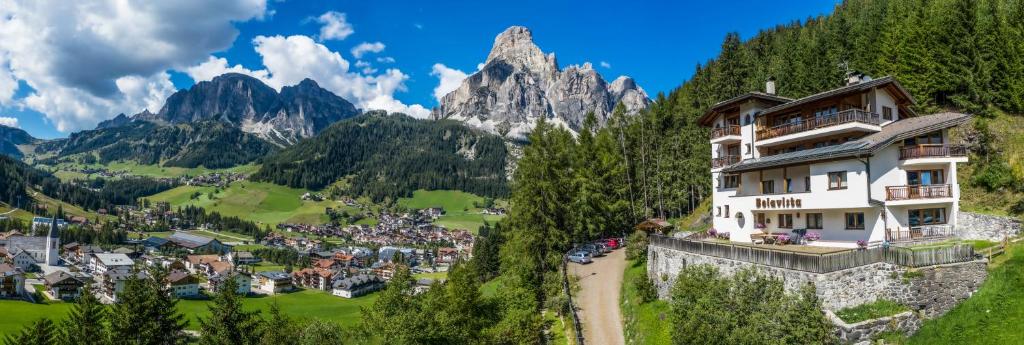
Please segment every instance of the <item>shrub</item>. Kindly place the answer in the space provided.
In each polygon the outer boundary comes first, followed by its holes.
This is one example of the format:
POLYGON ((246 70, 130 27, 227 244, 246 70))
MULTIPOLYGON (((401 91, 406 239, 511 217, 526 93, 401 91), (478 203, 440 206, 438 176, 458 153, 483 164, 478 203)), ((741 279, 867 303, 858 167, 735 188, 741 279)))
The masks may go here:
POLYGON ((649 240, 646 232, 642 231, 636 231, 628 237, 626 243, 626 256, 628 260, 633 260, 639 262, 646 262, 647 254, 647 249, 649 242, 649 240))
POLYGON ((636 290, 639 297, 642 303, 647 303, 653 301, 657 298, 657 291, 656 287, 649 277, 645 275, 638 275, 634 276, 632 284, 636 290))

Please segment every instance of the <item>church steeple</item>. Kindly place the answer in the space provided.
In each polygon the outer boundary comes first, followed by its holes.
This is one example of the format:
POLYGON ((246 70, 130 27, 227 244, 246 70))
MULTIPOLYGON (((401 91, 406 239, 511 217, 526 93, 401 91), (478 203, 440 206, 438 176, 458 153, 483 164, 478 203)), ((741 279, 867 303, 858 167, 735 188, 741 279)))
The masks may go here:
POLYGON ((51 224, 47 237, 51 239, 55 238, 59 238, 58 227, 58 223, 57 216, 56 214, 52 217, 51 224))
POLYGON ((60 243, 59 234, 58 217, 64 212, 58 212, 52 215, 50 228, 47 236, 45 264, 49 266, 55 266, 59 265, 59 253, 60 243))

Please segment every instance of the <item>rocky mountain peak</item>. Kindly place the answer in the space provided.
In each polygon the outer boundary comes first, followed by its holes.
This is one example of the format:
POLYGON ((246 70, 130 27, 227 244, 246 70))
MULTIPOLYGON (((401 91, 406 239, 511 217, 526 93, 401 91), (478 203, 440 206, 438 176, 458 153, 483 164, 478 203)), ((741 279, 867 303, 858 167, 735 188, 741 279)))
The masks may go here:
POLYGON ((617 105, 622 103, 631 114, 647 107, 650 102, 646 94, 631 78, 621 77, 611 84, 607 83, 589 62, 560 69, 553 53, 545 54, 534 42, 532 33, 527 27, 513 26, 498 35, 484 65, 480 70, 466 78, 459 87, 442 98, 438 107, 433 109, 432 116, 437 119, 456 119, 498 134, 513 138, 522 138, 533 128, 538 119, 545 118, 550 122, 562 125, 572 130, 579 130, 587 113, 593 111, 597 117, 599 124, 604 125, 617 105))

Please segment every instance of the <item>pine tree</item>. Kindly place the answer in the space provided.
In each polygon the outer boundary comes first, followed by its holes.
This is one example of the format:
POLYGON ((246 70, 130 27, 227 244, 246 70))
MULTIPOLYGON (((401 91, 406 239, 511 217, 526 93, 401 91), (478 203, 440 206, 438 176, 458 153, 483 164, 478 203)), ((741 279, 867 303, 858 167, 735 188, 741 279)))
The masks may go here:
POLYGON ((237 282, 233 279, 226 279, 219 291, 214 297, 212 302, 208 307, 212 316, 201 321, 201 336, 198 343, 209 345, 238 345, 257 344, 260 339, 260 320, 256 313, 243 311, 241 299, 237 292, 237 282))
POLYGON ((298 334, 297 325, 287 316, 282 313, 278 304, 275 302, 270 305, 269 313, 270 317, 262 325, 261 337, 259 341, 261 345, 298 345, 298 334))
POLYGON ((108 339, 106 325, 106 308, 95 296, 90 285, 86 284, 81 293, 81 296, 68 313, 68 317, 62 322, 61 329, 61 344, 66 345, 85 345, 96 344, 98 340, 108 339))
POLYGON ((23 328, 21 332, 15 335, 8 335, 5 339, 5 345, 53 345, 58 339, 59 330, 55 328, 54 324, 50 319, 42 318, 23 328))

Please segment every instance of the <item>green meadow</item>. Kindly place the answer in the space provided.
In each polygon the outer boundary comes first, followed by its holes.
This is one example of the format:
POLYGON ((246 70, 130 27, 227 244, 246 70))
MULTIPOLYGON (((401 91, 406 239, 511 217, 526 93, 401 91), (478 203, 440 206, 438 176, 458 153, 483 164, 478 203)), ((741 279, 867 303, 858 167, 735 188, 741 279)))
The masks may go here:
POLYGON ((476 233, 485 221, 492 224, 503 218, 505 216, 487 215, 482 214, 482 209, 475 207, 474 204, 482 204, 485 198, 469 193, 452 190, 438 190, 432 191, 416 190, 411 198, 402 198, 398 200, 399 204, 409 208, 420 209, 435 207, 442 207, 446 213, 433 223, 452 229, 462 229, 476 233))
POLYGON ((152 202, 168 202, 173 207, 188 205, 199 206, 211 211, 216 211, 224 215, 234 216, 264 224, 275 226, 280 223, 295 223, 322 224, 329 220, 325 213, 326 207, 349 208, 341 203, 334 201, 311 201, 301 200, 301 195, 307 192, 306 190, 287 187, 265 182, 237 181, 222 189, 205 186, 181 186, 147 197, 152 202))

